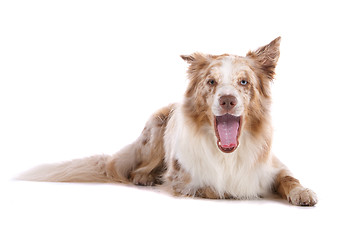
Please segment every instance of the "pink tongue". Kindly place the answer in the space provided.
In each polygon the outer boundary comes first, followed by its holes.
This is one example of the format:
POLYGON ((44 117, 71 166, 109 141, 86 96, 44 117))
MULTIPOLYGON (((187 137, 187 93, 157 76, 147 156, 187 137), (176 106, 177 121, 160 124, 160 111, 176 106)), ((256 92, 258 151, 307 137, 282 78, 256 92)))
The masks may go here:
POLYGON ((216 117, 217 123, 217 129, 219 134, 221 147, 226 148, 232 148, 237 146, 237 137, 239 125, 239 117, 236 117, 229 114, 224 114, 226 115, 216 117))

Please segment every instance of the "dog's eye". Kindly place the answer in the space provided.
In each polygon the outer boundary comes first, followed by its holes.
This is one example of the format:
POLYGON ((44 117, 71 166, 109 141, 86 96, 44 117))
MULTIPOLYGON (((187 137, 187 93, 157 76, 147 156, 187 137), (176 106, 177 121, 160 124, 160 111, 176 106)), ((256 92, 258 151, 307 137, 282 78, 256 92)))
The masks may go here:
POLYGON ((215 85, 216 83, 217 82, 213 79, 210 79, 206 82, 210 85, 215 85))
POLYGON ((240 83, 243 87, 244 86, 248 84, 249 83, 245 80, 241 80, 240 83))

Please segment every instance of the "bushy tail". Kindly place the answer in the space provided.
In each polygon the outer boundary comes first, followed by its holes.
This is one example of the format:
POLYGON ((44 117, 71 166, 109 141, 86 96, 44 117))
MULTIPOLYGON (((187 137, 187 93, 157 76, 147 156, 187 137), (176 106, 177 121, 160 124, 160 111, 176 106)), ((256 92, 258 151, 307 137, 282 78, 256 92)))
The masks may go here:
POLYGON ((128 182, 128 174, 136 164, 135 155, 132 150, 131 145, 123 149, 119 152, 111 156, 109 155, 97 155, 81 159, 76 159, 71 161, 53 164, 42 165, 34 168, 22 174, 16 178, 17 180, 34 181, 57 182, 111 182, 115 181, 124 182, 128 182))
POLYGON ((19 176, 18 180, 38 181, 57 182, 111 182, 115 181, 120 182, 133 182, 136 184, 147 185, 154 182, 154 178, 161 176, 161 172, 165 168, 162 166, 165 153, 163 143, 166 124, 176 106, 172 104, 160 110, 149 119, 143 131, 137 140, 131 144, 125 147, 114 155, 98 155, 86 158, 56 164, 44 165, 37 167, 19 176))

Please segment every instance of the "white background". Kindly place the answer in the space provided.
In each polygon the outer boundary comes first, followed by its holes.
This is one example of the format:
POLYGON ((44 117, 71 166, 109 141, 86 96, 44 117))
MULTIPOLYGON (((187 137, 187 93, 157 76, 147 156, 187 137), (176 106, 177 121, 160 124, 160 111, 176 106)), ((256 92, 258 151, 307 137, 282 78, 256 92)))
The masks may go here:
POLYGON ((0 188, 0 239, 136 239, 235 238, 326 239, 360 239, 357 218, 359 214, 359 105, 360 101, 359 54, 359 8, 355 1, 248 1, 77 1, 13 1, 0 2, 0 188), (288 205, 285 201, 270 199, 247 201, 211 201, 176 198, 157 191, 114 184, 70 184, 21 182, 10 180, 17 174, 38 164, 56 162, 102 153, 112 154, 138 136, 151 113, 164 105, 181 100, 186 84, 186 63, 178 56, 196 51, 215 54, 228 53, 245 55, 247 51, 263 45, 282 35, 281 53, 273 88, 274 151, 304 185, 318 193, 319 203, 315 208, 301 208, 288 205))

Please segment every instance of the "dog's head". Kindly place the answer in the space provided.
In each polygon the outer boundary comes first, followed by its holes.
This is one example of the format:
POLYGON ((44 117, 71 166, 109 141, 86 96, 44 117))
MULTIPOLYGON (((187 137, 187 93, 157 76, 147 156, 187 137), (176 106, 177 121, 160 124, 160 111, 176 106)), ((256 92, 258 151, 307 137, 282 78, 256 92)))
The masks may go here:
POLYGON ((270 43, 260 48, 255 51, 251 51, 244 57, 226 54, 222 55, 208 55, 199 53, 195 53, 190 55, 182 55, 181 57, 190 64, 188 71, 190 82, 185 95, 184 109, 186 116, 190 117, 198 128, 202 128, 209 125, 213 126, 214 132, 217 138, 217 144, 219 149, 225 153, 230 153, 236 150, 239 144, 239 140, 242 130, 245 129, 254 134, 261 132, 262 124, 267 121, 270 104, 270 83, 274 76, 274 72, 279 55, 280 36, 270 43))

